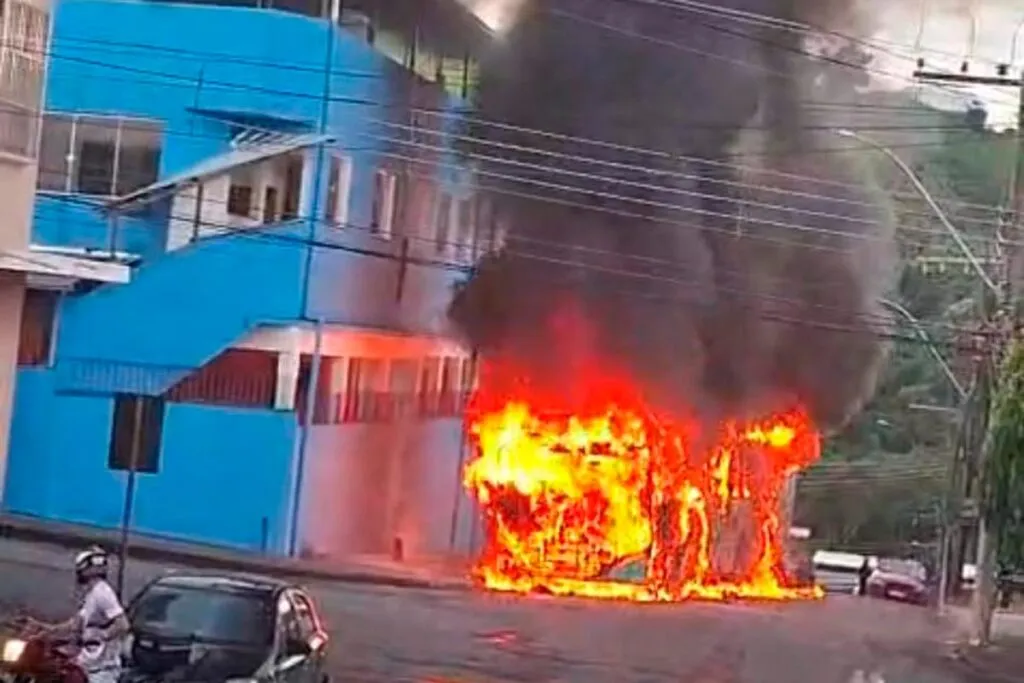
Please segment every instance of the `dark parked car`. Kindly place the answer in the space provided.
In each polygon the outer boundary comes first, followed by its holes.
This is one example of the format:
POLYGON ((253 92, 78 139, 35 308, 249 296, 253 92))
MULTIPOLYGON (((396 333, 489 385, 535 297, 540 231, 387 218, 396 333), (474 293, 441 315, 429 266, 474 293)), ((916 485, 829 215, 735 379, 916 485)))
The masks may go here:
POLYGON ((930 592, 927 581, 927 571, 919 561, 904 559, 882 558, 868 580, 867 585, 868 596, 926 606, 930 601, 930 592))
POLYGON ((312 599, 298 587, 271 579, 171 574, 149 584, 133 599, 127 610, 133 634, 128 665, 128 677, 133 679, 206 683, 273 681, 277 683, 327 683, 325 661, 328 638, 312 599))

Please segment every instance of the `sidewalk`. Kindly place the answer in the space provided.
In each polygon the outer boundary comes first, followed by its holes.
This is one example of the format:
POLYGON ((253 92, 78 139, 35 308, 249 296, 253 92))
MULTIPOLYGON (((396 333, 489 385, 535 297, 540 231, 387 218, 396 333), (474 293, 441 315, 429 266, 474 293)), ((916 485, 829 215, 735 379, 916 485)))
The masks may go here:
POLYGON ((1024 683, 1024 616, 1014 612, 998 611, 993 615, 993 643, 985 649, 967 644, 967 636, 970 631, 970 613, 966 607, 952 607, 951 616, 955 619, 959 642, 954 651, 957 660, 973 676, 988 683, 1024 683))
POLYGON ((987 648, 982 649, 965 645, 957 649, 957 658, 972 674, 987 682, 996 683, 1024 683, 1024 639, 1017 637, 1005 637, 999 639, 987 648))
MULTIPOLYGON (((135 534, 129 538, 128 556, 135 560, 187 566, 192 568, 258 574, 284 578, 344 582, 439 590, 465 590, 471 586, 467 577, 468 566, 464 558, 429 558, 399 562, 383 556, 362 556, 336 561, 281 558, 135 534)), ((112 551, 119 544, 119 532, 111 530, 0 513, 0 538, 39 543, 69 549, 80 549, 91 544, 99 545, 112 551)))

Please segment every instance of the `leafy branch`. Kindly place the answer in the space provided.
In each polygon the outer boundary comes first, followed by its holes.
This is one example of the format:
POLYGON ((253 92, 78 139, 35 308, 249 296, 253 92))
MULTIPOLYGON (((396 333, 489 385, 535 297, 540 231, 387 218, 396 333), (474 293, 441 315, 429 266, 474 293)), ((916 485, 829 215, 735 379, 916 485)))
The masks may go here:
POLYGON ((1021 518, 1024 513, 1024 344, 1015 339, 1005 358, 994 397, 990 448, 986 465, 987 502, 985 512, 987 521, 998 541, 999 563, 1002 568, 1024 568, 1024 525, 1021 518))

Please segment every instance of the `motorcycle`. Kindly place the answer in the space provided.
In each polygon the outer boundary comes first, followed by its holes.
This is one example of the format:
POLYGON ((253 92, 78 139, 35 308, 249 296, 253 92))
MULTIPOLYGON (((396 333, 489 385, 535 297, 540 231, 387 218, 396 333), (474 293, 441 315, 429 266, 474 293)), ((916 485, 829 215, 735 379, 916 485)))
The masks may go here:
POLYGON ((45 635, 32 635, 34 636, 9 638, 3 641, 0 653, 0 683, 88 683, 88 678, 84 670, 75 662, 74 643, 50 638, 45 635))

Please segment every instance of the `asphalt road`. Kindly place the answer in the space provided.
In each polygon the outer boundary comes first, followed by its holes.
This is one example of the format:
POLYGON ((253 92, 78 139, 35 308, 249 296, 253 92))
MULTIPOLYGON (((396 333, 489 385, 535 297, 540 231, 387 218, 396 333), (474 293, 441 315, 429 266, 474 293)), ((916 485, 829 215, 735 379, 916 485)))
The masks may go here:
MULTIPOLYGON (((816 603, 768 605, 720 604, 638 605, 536 597, 524 598, 460 592, 420 591, 323 582, 308 586, 322 607, 332 634, 332 683, 508 683, 850 683, 854 681, 884 681, 888 683, 981 683, 986 679, 969 676, 942 655, 947 634, 924 609, 838 595, 816 603)), ((67 551, 0 540, 0 606, 20 605, 48 618, 65 615, 71 590, 67 551)), ((132 589, 168 568, 132 562, 128 572, 128 587, 132 589)))

